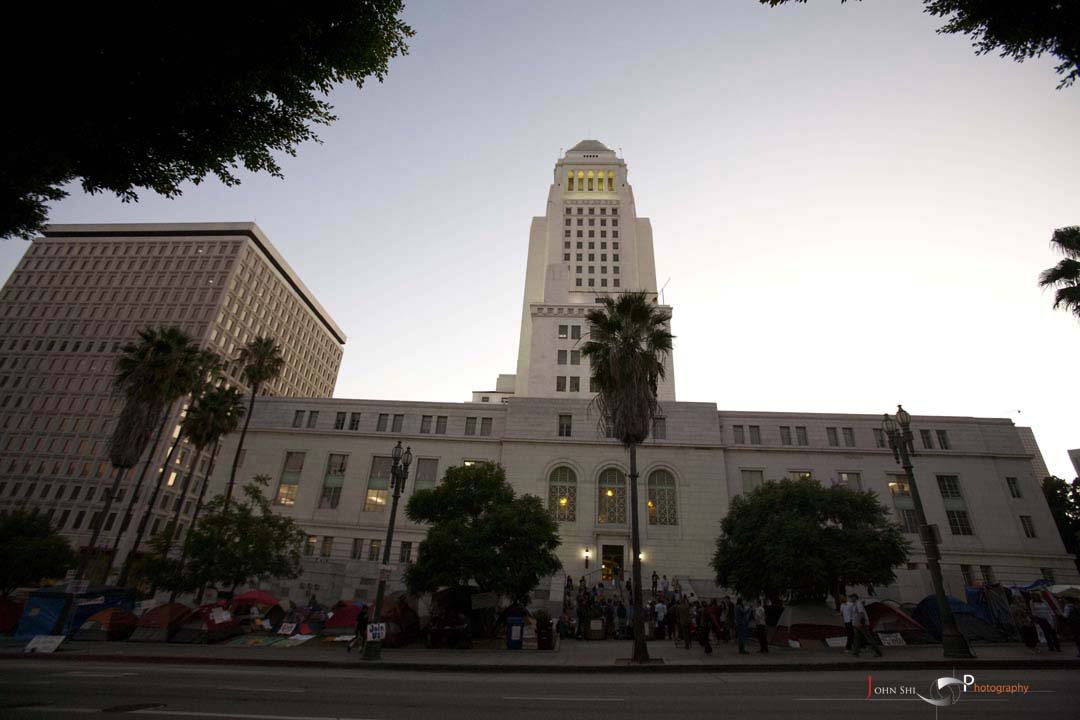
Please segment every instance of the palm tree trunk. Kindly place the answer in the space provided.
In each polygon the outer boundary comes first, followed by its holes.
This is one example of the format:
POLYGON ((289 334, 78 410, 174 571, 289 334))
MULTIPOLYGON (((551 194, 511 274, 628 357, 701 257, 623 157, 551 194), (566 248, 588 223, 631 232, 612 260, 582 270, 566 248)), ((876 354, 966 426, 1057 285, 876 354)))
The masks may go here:
MULTIPOLYGON (((112 487, 107 493, 105 505, 96 523, 91 523, 94 525, 88 547, 89 552, 84 552, 80 561, 76 575, 76 580, 81 581, 86 571, 91 557, 94 553, 100 536, 101 530, 107 519, 113 499, 117 492, 124 476, 128 469, 118 467, 112 487)), ((106 577, 102 581, 107 580, 108 571, 111 566, 111 561, 106 566, 106 577)))
POLYGON ((634 605, 633 614, 633 624, 634 642, 632 662, 646 664, 650 662, 645 637, 645 632, 640 551, 640 539, 638 509, 638 479, 636 449, 636 445, 631 444, 629 448, 630 458, 630 486, 632 563, 633 601, 634 605))
POLYGON ((181 490, 180 498, 176 505, 171 523, 168 526, 168 542, 165 547, 164 553, 166 556, 171 548, 171 544, 179 524, 181 510, 189 488, 192 476, 196 475, 199 461, 203 453, 203 448, 196 448, 196 453, 191 470, 186 475, 181 490))
POLYGON ((232 465, 225 498, 226 507, 230 501, 238 468, 238 465, 244 442, 253 411, 256 397, 260 386, 253 384, 252 388, 251 397, 236 451, 232 465))
POLYGON ((174 456, 182 441, 184 434, 182 425, 181 429, 177 436, 163 465, 150 499, 140 520, 133 543, 126 556, 118 583, 121 587, 126 583, 132 562, 140 546, 163 483, 168 472, 174 456))
POLYGON ((144 480, 170 418, 171 407, 166 412, 131 495, 112 546, 112 553, 115 554, 125 531, 129 525, 133 514, 133 509, 142 487, 144 480))
MULTIPOLYGON (((209 483, 209 476, 214 464, 219 447, 219 441, 215 440, 210 459, 195 507, 189 531, 185 539, 179 565, 181 573, 186 561, 190 543, 191 534, 195 527, 203 505, 206 491, 209 483)), ((204 588, 200 588, 197 599, 197 603, 201 603, 204 588)), ((171 597, 170 602, 175 601, 176 593, 174 592, 171 597)))

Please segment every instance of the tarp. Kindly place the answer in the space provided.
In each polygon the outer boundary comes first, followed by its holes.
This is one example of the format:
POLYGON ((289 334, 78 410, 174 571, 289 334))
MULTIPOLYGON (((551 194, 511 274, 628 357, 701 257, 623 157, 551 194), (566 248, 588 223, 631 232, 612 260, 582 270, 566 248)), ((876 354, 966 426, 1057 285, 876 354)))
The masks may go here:
POLYGON ((164 642, 169 640, 181 623, 190 613, 191 609, 180 603, 168 603, 154 608, 148 611, 138 620, 136 628, 129 640, 139 642, 164 642))
POLYGON ((132 634, 139 619, 132 612, 116 607, 100 611, 89 617, 73 635, 71 639, 79 641, 110 641, 123 640, 132 634))
POLYGON ((25 604, 6 597, 0 597, 0 634, 8 634, 14 631, 17 626, 25 604))
POLYGON ((180 624, 176 632, 169 641, 179 643, 211 643, 218 642, 238 634, 242 631, 241 623, 229 611, 217 604, 206 604, 192 611, 180 624))
POLYGON ((872 632, 881 633, 899 633, 907 643, 928 642, 933 642, 933 639, 923 626, 899 607, 891 603, 872 599, 864 600, 864 605, 870 620, 870 627, 872 632))
POLYGON ((830 637, 845 636, 845 631, 841 615, 827 604, 823 602, 791 605, 785 607, 779 618, 770 638, 770 643, 786 646, 789 640, 808 641, 820 641, 830 637))
POLYGON ((108 607, 118 607, 131 611, 134 606, 133 590, 111 586, 89 586, 77 594, 69 592, 65 584, 32 591, 27 601, 15 635, 18 640, 29 639, 38 634, 69 635, 80 627, 82 623, 92 615, 108 607))
MULTIPOLYGON (((993 620, 985 609, 978 608, 953 597, 948 597, 948 601, 961 633, 969 640, 1000 641, 1006 639, 1005 635, 993 625, 993 620)), ((921 623, 934 638, 940 639, 942 631, 938 605, 935 595, 929 595, 916 605, 914 619, 921 623)))
POLYGON ((1080 599, 1080 586, 1074 585, 1057 584, 1046 588, 1047 591, 1056 596, 1063 597, 1068 597, 1080 599))

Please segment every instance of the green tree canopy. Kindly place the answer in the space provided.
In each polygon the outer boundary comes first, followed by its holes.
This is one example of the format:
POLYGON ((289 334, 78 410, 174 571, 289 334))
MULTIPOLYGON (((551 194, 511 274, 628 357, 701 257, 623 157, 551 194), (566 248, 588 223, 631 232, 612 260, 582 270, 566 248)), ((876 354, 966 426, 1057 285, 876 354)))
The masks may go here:
POLYGON ((810 479, 769 481, 747 495, 735 497, 728 513, 723 520, 712 563, 718 584, 751 598, 763 595, 770 598, 794 601, 819 600, 847 585, 886 585, 895 581, 894 569, 908 560, 908 545, 898 526, 891 521, 887 510, 874 493, 857 491, 842 486, 824 487, 810 479))
POLYGON ((55 533, 46 515, 37 512, 18 508, 11 513, 0 517, 0 596, 6 596, 19 586, 35 583, 44 578, 61 578, 67 570, 75 565, 76 555, 65 539, 55 533))
POLYGON ((196 2, 162 16, 145 3, 70 4, 62 9, 30 3, 9 19, 0 52, 4 67, 20 69, 7 75, 5 86, 7 105, 20 111, 8 113, 0 147, 5 169, 0 175, 0 236, 32 236, 46 221, 47 203, 65 197, 64 184, 79 180, 87 193, 110 192, 129 202, 144 188, 171 198, 181 194, 184 182, 198 183, 211 174, 227 185, 239 184, 238 168, 281 176, 280 156, 294 155, 299 144, 318 139, 313 128, 336 120, 325 97, 336 85, 347 83, 360 87, 370 77, 385 79, 390 59, 406 53, 413 30, 400 19, 404 0, 357 0, 307 3, 196 2), (44 52, 37 29, 48 28, 49 50, 44 52))
MULTIPOLYGON (((945 24, 937 30, 939 34, 960 34, 970 37, 978 55, 993 53, 1021 62, 1048 53, 1061 61, 1054 70, 1062 77, 1057 89, 1072 85, 1080 75, 1080 4, 1072 0, 922 0, 926 14, 945 19, 945 24)), ((775 6, 792 2, 804 2, 808 0, 758 0, 763 4, 775 6)))
POLYGON ((527 604, 529 595, 541 579, 557 571, 562 566, 554 552, 560 543, 557 524, 538 498, 528 494, 516 497, 501 466, 490 462, 470 466, 449 468, 443 481, 435 488, 415 492, 408 502, 405 512, 411 521, 431 524, 426 539, 421 543, 417 560, 406 571, 405 579, 409 591, 415 594, 435 591, 442 587, 464 586, 474 582, 484 591, 506 596, 516 603, 527 604))
POLYGON ((1065 256, 1057 265, 1042 272, 1039 278, 1039 285, 1044 288, 1055 288, 1055 296, 1054 309, 1063 308, 1080 318, 1080 226, 1069 226, 1055 230, 1051 239, 1051 246, 1065 256))
POLYGON ((1075 478, 1071 483, 1055 476, 1049 476, 1042 482, 1042 490, 1066 549, 1074 557, 1074 561, 1080 570, 1080 478, 1075 478))

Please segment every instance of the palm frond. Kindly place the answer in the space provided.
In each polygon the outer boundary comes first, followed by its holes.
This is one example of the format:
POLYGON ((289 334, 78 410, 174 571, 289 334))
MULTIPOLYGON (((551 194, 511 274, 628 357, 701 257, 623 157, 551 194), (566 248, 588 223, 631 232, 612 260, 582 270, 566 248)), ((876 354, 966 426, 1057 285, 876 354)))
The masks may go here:
POLYGON ((1043 287, 1056 287, 1060 285, 1073 285, 1080 284, 1080 261, 1067 258, 1060 261, 1057 265, 1042 272, 1039 277, 1039 285, 1043 287))
POLYGON ((1056 249, 1067 257, 1075 259, 1080 259, 1080 226, 1067 226, 1054 231, 1051 240, 1051 246, 1056 249))
POLYGON ((1055 301, 1053 307, 1055 309, 1062 307, 1080 317, 1080 285, 1074 285, 1072 286, 1059 288, 1055 294, 1055 301))
POLYGON ((280 375, 285 365, 285 360, 275 339, 267 336, 261 336, 255 338, 240 349, 236 359, 243 367, 243 375, 250 385, 253 391, 263 384, 272 380, 280 375))

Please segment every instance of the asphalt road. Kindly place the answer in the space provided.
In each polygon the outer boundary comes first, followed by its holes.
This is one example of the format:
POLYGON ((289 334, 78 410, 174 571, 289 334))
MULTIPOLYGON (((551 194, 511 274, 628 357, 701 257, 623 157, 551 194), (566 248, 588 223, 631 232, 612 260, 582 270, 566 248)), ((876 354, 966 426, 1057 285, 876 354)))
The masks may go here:
POLYGON ((1069 718, 1080 718, 1080 678, 1076 671, 991 671, 977 673, 974 687, 951 706, 938 709, 907 693, 914 690, 926 696, 939 671, 886 672, 872 675, 853 672, 627 675, 497 674, 324 670, 241 667, 208 667, 20 660, 0 662, 0 719, 45 718, 51 720, 95 714, 123 714, 132 718, 161 719, 374 720, 517 718, 649 718, 814 718, 845 719, 849 717, 948 718, 1069 718), (978 686, 1027 685, 1027 693, 1000 695, 978 690, 978 686))

